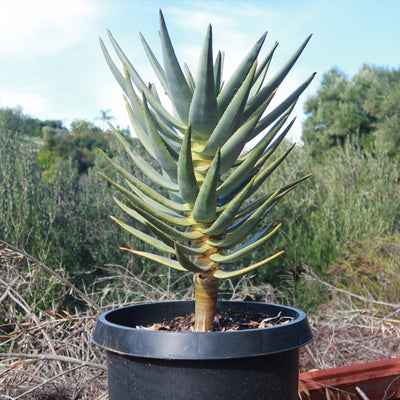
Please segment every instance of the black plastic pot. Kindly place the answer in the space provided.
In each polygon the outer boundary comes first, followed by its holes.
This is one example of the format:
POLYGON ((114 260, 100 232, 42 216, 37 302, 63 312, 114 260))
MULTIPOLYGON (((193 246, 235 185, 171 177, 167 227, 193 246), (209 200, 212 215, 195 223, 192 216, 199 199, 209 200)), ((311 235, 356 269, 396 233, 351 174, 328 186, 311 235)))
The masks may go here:
POLYGON ((293 322, 269 328, 224 332, 173 332, 153 331, 135 328, 194 312, 194 302, 179 301, 144 304, 112 310, 100 315, 93 338, 95 344, 106 350, 107 357, 109 392, 110 400, 155 399, 208 399, 233 399, 296 400, 298 395, 298 349, 311 341, 313 337, 305 315, 302 311, 292 308, 264 303, 219 301, 216 310, 239 309, 250 309, 273 316, 278 315, 293 317, 293 322))

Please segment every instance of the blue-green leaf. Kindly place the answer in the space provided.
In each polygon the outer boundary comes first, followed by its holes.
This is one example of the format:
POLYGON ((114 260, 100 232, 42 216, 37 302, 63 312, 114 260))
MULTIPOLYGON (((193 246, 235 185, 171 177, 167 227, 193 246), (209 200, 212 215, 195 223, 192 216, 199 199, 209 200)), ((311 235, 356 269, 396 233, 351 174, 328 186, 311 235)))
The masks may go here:
POLYGON ((280 251, 275 254, 269 257, 264 260, 245 268, 234 271, 227 271, 219 270, 214 273, 214 277, 220 279, 238 277, 264 266, 271 261, 278 257, 282 254, 284 253, 284 251, 280 251))
POLYGON ((172 180, 177 181, 177 165, 170 152, 167 148, 166 142, 160 135, 158 132, 149 109, 148 108, 145 96, 144 96, 143 102, 145 114, 147 130, 148 135, 150 143, 154 153, 162 168, 168 175, 172 180))
POLYGON ((220 93, 218 97, 218 105, 219 115, 222 116, 234 97, 239 88, 243 85, 245 78, 253 66, 258 56, 260 50, 264 42, 267 32, 261 36, 261 37, 250 51, 242 62, 235 71, 220 93))
POLYGON ((312 81, 315 75, 313 74, 302 84, 290 95, 281 103, 273 110, 262 119, 260 120, 253 133, 254 137, 261 132, 273 122, 277 118, 285 111, 293 108, 296 102, 302 93, 312 81))
POLYGON ((135 152, 132 149, 128 143, 118 131, 110 124, 109 125, 113 132, 117 137, 120 142, 132 160, 139 168, 146 175, 152 180, 156 183, 168 190, 174 191, 178 191, 178 185, 174 182, 160 174, 149 164, 141 157, 135 152))
MULTIPOLYGON (((260 222, 262 218, 268 210, 276 204, 279 190, 266 197, 261 205, 256 204, 258 205, 258 209, 249 216, 245 216, 243 221, 239 225, 235 225, 235 229, 231 230, 226 236, 221 239, 214 239, 208 240, 207 244, 213 245, 218 247, 227 248, 231 247, 242 241, 251 230, 260 222)), ((246 211, 250 211, 247 208, 246 211)))
POLYGON ((195 84, 195 87, 189 113, 189 121, 192 127, 192 134, 194 139, 207 139, 213 131, 218 122, 218 110, 215 86, 213 66, 212 41, 212 34, 211 25, 209 25, 200 57, 195 84))
MULTIPOLYGON (((154 225, 146 221, 145 224, 156 236, 168 246, 174 249, 177 243, 172 235, 168 235, 154 225)), ((195 246, 191 247, 186 246, 180 243, 178 245, 183 253, 189 255, 200 255, 202 254, 211 248, 211 246, 206 245, 199 247, 195 246)))
POLYGON ((219 51, 216 58, 214 65, 214 78, 216 94, 219 95, 220 92, 222 87, 222 80, 223 60, 223 56, 221 52, 222 51, 219 51))
POLYGON ((164 70, 158 61, 150 47, 147 43, 144 37, 141 33, 139 33, 141 40, 149 60, 153 68, 166 93, 170 96, 169 90, 166 79, 164 70))
POLYGON ((256 63, 255 62, 242 85, 236 93, 230 104, 226 109, 218 124, 211 135, 202 153, 206 155, 214 155, 217 149, 223 145, 236 129, 239 121, 250 90, 256 67, 256 63))
POLYGON ((181 271, 189 271, 181 265, 178 261, 165 257, 150 253, 126 248, 122 248, 120 249, 125 250, 140 256, 151 260, 161 264, 168 267, 181 271))
POLYGON ((164 203, 161 203, 149 196, 148 196, 144 193, 138 188, 129 181, 127 179, 126 182, 128 184, 131 189, 133 193, 128 197, 138 197, 150 207, 169 215, 177 218, 181 218, 182 216, 177 212, 173 209, 164 203))
POLYGON ((250 191, 254 181, 254 177, 238 194, 228 205, 215 221, 204 233, 208 235, 218 235, 223 234, 228 226, 233 222, 236 217, 237 212, 247 197, 250 191))
POLYGON ((265 234, 261 238, 255 241, 251 240, 238 250, 228 255, 224 255, 218 254, 210 255, 209 258, 213 261, 224 264, 236 262, 243 258, 256 249, 264 243, 274 235, 281 226, 281 223, 277 227, 270 232, 269 231, 263 232, 265 234))
POLYGON ((289 115, 285 115, 272 127, 268 135, 262 140, 258 144, 250 153, 246 158, 224 182, 218 187, 217 192, 218 195, 223 195, 229 193, 232 189, 236 187, 253 172, 253 168, 258 160, 262 153, 275 135, 280 129, 286 121, 289 115))
POLYGON ((173 247, 172 248, 166 245, 161 241, 140 231, 125 223, 112 216, 110 217, 123 228, 136 237, 141 240, 162 251, 167 252, 171 254, 175 254, 175 251, 173 247))
POLYGON ((117 203, 123 210, 129 214, 132 209, 136 212, 147 218, 149 214, 163 221, 168 224, 175 225, 173 226, 187 227, 191 226, 193 223, 191 219, 187 218, 173 216, 157 209, 153 208, 141 199, 138 197, 132 194, 129 199, 124 199, 130 205, 128 206, 117 199, 114 199, 117 203))
POLYGON ((188 82, 189 87, 192 92, 194 92, 195 88, 195 82, 192 74, 187 64, 185 62, 184 65, 184 69, 186 77, 187 82, 188 82))
POLYGON ((178 260, 183 267, 187 270, 196 273, 202 273, 208 271, 210 267, 209 265, 205 265, 201 266, 196 264, 189 259, 184 253, 184 251, 181 246, 177 243, 175 243, 175 249, 178 260))
POLYGON ((255 127, 262 115, 265 109, 268 105, 271 99, 270 97, 251 117, 251 118, 239 127, 239 128, 226 142, 221 149, 221 173, 223 173, 233 166, 244 147, 249 140, 248 139, 252 133, 255 127))
POLYGON ((162 12, 160 10, 160 34, 164 63, 164 68, 169 90, 171 96, 170 99, 183 123, 188 124, 189 109, 192 98, 192 94, 178 61, 167 30, 162 12))
POLYGON ((178 181, 179 191, 182 199, 187 203, 191 205, 195 203, 199 190, 198 184, 194 173, 192 156, 191 147, 191 127, 189 126, 184 138, 181 149, 178 162, 178 181))
MULTIPOLYGON (((148 137, 145 128, 139 123, 139 119, 134 112, 131 106, 129 100, 124 97, 125 104, 128 114, 130 120, 136 134, 139 139, 140 142, 148 153, 155 159, 156 159, 155 155, 152 148, 148 137)), ((143 112, 143 118, 145 124, 144 116, 143 112)))
POLYGON ((216 191, 217 186, 219 181, 220 159, 220 151, 218 150, 209 168, 205 179, 201 187, 195 203, 193 209, 193 217, 197 222, 204 223, 209 223, 214 221, 216 217, 217 200, 216 191))
POLYGON ((153 94, 137 72, 116 41, 112 35, 110 31, 107 31, 111 42, 118 56, 124 65, 125 65, 130 77, 139 91, 144 92, 153 108, 164 118, 168 121, 175 127, 181 130, 185 129, 181 122, 172 117, 159 101, 153 94))
POLYGON ((261 88, 265 78, 271 62, 272 57, 278 45, 278 42, 275 42, 274 46, 270 52, 264 59, 257 69, 254 79, 254 81, 249 97, 249 102, 251 102, 251 99, 258 93, 261 88))
MULTIPOLYGON (((187 204, 178 203, 167 198, 163 196, 152 188, 145 184, 141 181, 135 177, 123 168, 119 166, 111 159, 101 150, 99 150, 111 165, 118 170, 121 174, 125 176, 129 185, 133 185, 152 198, 158 202, 164 205, 173 210, 180 212, 187 212, 191 209, 187 204)), ((123 188, 105 175, 100 172, 99 171, 99 175, 103 176, 107 180, 125 194, 131 197, 132 193, 123 188)))
POLYGON ((245 110, 243 116, 244 120, 261 105, 280 84, 284 79, 287 75, 297 60, 304 49, 308 42, 311 37, 311 34, 302 44, 296 52, 292 56, 263 88, 259 92, 245 110))

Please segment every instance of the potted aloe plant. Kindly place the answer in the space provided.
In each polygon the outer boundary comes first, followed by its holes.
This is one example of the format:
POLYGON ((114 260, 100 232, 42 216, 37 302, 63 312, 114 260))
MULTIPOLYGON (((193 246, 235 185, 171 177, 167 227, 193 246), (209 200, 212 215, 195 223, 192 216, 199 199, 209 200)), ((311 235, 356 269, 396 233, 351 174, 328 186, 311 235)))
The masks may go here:
POLYGON ((154 253, 132 250, 128 251, 167 267, 194 274, 196 301, 166 302, 136 305, 110 311, 100 315, 94 336, 94 342, 107 351, 110 399, 233 399, 293 399, 297 397, 298 373, 298 348, 313 340, 304 312, 292 308, 262 303, 217 301, 220 280, 239 276, 262 267, 280 255, 282 251, 268 255, 265 259, 244 268, 235 268, 235 263, 267 243, 281 225, 267 224, 260 232, 253 232, 280 200, 308 176, 257 196, 257 191, 289 154, 293 146, 278 156, 272 156, 294 122, 287 122, 296 102, 313 78, 314 74, 271 111, 268 107, 278 87, 293 66, 308 42, 309 37, 279 71, 264 83, 276 45, 261 62, 257 61, 266 33, 258 40, 225 84, 222 79, 223 55, 220 51, 214 60, 212 48, 212 29, 209 25, 200 56, 195 79, 186 66, 183 71, 175 54, 162 14, 160 10, 160 33, 163 61, 163 67, 141 35, 142 42, 150 62, 172 106, 172 114, 161 102, 154 85, 146 85, 110 33, 109 38, 123 68, 117 67, 102 41, 101 46, 108 65, 125 94, 126 107, 136 134, 145 150, 160 166, 156 169, 143 159, 111 125, 113 131, 132 161, 155 185, 149 186, 104 155, 113 166, 125 177, 126 185, 122 186, 105 176, 123 195, 116 201, 134 223, 113 219, 125 229, 154 248, 154 253), (224 332, 213 332, 215 310, 249 310, 275 317, 280 315, 287 319, 287 323, 265 328, 224 332), (196 315, 193 332, 155 331, 140 327, 192 313, 196 315), (247 144, 258 136, 259 140, 252 148, 247 144))

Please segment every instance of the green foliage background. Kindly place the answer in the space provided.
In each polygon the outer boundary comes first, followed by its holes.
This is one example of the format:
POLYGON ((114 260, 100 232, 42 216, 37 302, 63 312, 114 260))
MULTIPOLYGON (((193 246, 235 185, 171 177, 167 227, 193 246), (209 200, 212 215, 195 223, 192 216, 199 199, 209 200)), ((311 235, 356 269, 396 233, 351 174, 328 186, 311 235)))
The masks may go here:
POLYGON ((321 85, 316 94, 307 100, 304 108, 307 118, 303 127, 302 138, 311 152, 312 156, 318 160, 323 160, 327 151, 334 149, 338 146, 343 146, 349 138, 366 150, 373 151, 377 149, 383 150, 390 157, 398 156, 400 149, 400 69, 389 69, 364 65, 355 76, 350 79, 336 66, 323 75, 321 85))

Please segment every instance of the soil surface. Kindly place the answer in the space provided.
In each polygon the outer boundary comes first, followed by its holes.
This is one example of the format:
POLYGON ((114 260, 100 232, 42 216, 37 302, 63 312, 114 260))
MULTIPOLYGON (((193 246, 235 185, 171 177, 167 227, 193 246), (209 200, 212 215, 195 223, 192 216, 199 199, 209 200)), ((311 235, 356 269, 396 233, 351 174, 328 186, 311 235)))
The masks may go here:
MULTIPOLYGON (((281 325, 292 321, 292 317, 286 317, 279 314, 272 317, 266 314, 252 311, 250 310, 227 310, 216 314, 214 322, 214 331, 230 331, 252 329, 257 329, 281 325)), ((177 317, 171 320, 145 327, 145 329, 163 331, 174 331, 179 332, 194 331, 195 317, 193 313, 192 314, 177 317)))

